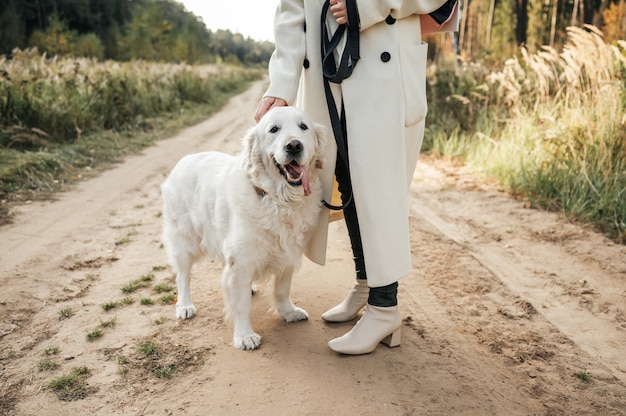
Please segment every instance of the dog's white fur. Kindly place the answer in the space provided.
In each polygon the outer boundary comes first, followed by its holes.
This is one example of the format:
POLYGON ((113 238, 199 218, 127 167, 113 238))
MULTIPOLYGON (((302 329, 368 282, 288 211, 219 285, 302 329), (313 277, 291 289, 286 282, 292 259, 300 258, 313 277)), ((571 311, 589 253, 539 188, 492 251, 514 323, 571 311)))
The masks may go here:
POLYGON ((310 120, 306 114, 294 107, 279 107, 268 112, 257 125, 251 128, 243 139, 243 150, 237 157, 218 152, 207 152, 188 155, 181 159, 161 187, 163 200, 163 242, 170 262, 177 274, 178 296, 175 315, 182 320, 195 316, 196 309, 191 300, 190 287, 190 275, 192 264, 206 254, 223 263, 224 268, 221 280, 227 316, 234 321, 233 345, 240 349, 257 349, 260 345, 261 337, 253 331, 250 323, 252 287, 254 280, 273 276, 273 295, 277 312, 289 323, 309 318, 307 312, 293 304, 290 298, 291 279, 294 272, 300 265, 308 233, 317 218, 321 204, 321 186, 317 171, 323 164, 326 129, 310 120), (291 161, 299 166, 291 170, 290 183, 275 164, 280 165, 284 173, 291 161), (297 176, 305 169, 299 182, 297 176))

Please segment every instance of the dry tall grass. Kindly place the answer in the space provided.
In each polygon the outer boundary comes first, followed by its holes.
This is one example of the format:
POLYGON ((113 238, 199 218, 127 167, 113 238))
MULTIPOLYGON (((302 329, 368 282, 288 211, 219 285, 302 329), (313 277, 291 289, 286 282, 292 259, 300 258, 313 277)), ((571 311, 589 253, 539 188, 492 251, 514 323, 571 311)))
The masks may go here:
POLYGON ((30 197, 56 189, 57 185, 78 176, 77 169, 93 167, 148 144, 157 136, 168 118, 193 122, 215 110, 230 96, 240 91, 252 80, 260 79, 264 71, 221 65, 162 64, 139 61, 121 63, 111 61, 105 62, 89 59, 49 58, 32 50, 21 51, 15 50, 11 60, 0 56, 0 223, 2 215, 2 200, 13 199, 27 189, 30 197))
POLYGON ((453 76, 437 72, 432 82, 429 135, 427 145, 438 152, 463 156, 477 171, 497 179, 511 191, 528 199, 538 206, 561 210, 570 217, 590 222, 616 239, 626 242, 626 92, 626 42, 608 44, 596 28, 589 26, 584 28, 568 27, 568 42, 560 52, 548 47, 532 55, 523 49, 521 56, 509 59, 499 71, 488 71, 479 65, 467 65, 453 76), (451 122, 452 112, 460 117, 451 122))

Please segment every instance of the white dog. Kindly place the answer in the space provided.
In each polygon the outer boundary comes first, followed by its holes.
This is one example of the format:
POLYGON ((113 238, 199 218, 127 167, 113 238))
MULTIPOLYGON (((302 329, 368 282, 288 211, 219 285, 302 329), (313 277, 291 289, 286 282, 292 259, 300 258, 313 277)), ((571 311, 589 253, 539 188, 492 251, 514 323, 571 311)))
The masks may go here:
POLYGON ((251 128, 243 140, 243 150, 237 157, 218 152, 207 152, 188 155, 181 159, 161 187, 163 200, 163 242, 170 262, 177 274, 178 298, 176 306, 176 317, 189 320, 196 312, 190 293, 190 273, 193 263, 205 253, 223 263, 224 268, 221 280, 227 316, 234 321, 234 347, 241 349, 257 349, 260 345, 261 337, 253 331, 250 323, 252 287, 254 280, 273 275, 273 292, 276 310, 288 323, 308 319, 307 312, 291 303, 290 292, 292 274, 300 265, 308 234, 317 218, 321 205, 321 186, 317 171, 323 164, 326 129, 310 120, 303 112, 294 107, 279 107, 268 112, 257 125, 251 128))

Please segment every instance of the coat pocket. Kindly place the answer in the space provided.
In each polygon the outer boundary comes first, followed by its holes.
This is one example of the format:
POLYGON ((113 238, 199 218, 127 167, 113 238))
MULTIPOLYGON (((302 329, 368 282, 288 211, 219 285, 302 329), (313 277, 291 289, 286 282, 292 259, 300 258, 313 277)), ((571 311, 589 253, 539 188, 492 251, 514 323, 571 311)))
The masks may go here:
POLYGON ((405 101, 405 126, 408 127, 418 123, 426 118, 427 110, 426 84, 427 44, 423 42, 420 44, 409 44, 401 45, 400 61, 402 82, 405 101))

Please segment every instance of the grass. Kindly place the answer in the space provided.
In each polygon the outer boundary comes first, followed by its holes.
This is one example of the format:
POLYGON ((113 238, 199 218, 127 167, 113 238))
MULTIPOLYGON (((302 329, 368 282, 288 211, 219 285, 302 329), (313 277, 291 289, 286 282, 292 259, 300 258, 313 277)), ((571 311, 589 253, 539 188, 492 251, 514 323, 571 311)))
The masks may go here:
POLYGON ((582 381, 584 382, 588 382, 591 380, 591 376, 585 371, 587 370, 581 370, 573 374, 582 381))
POLYGON ((37 366, 38 366, 39 371, 51 371, 59 367, 59 365, 51 360, 49 359, 44 359, 40 361, 39 361, 37 366))
POLYGON ((138 279, 136 279, 121 288, 121 291, 125 293, 130 293, 134 292, 139 289, 149 287, 154 278, 154 274, 151 273, 143 275, 138 279))
MULTIPOLYGON (((0 200, 11 202, 48 198, 54 192, 66 189, 73 183, 92 176, 128 154, 136 152, 173 133, 183 127, 197 123, 222 106, 231 96, 240 92, 252 82, 261 78, 263 70, 239 68, 224 65, 201 66, 164 64, 142 62, 98 62, 94 60, 61 58, 49 59, 32 51, 17 51, 11 60, 0 58, 0 157, 0 200)), ((0 220, 8 221, 9 204, 3 202, 0 206, 0 220)))
POLYGON ((511 193, 526 200, 533 207, 562 212, 567 218, 591 225, 617 242, 626 243, 626 130, 623 115, 626 111, 626 84, 622 81, 626 71, 626 43, 611 45, 605 42, 597 29, 587 26, 583 28, 568 27, 568 42, 561 52, 547 47, 533 55, 522 49, 521 56, 508 59, 501 68, 489 69, 477 63, 468 63, 462 68, 440 67, 429 79, 428 97, 429 108, 424 150, 464 162, 487 181, 495 180, 511 193))
POLYGON ((87 395, 95 391, 95 389, 88 386, 85 380, 89 376, 90 372, 89 368, 85 366, 73 368, 69 374, 66 374, 54 379, 48 383, 47 387, 53 390, 61 400, 68 401, 78 400, 87 397, 87 395))
POLYGON ((140 304, 143 305, 151 305, 153 304, 153 300, 150 298, 143 298, 140 300, 140 304))
POLYGON ((160 349, 159 345, 155 342, 151 340, 146 340, 140 344, 139 348, 139 352, 146 356, 151 356, 159 354, 160 350, 160 349))
POLYGON ((101 319, 100 323, 100 327, 103 328, 110 328, 114 327, 117 321, 117 317, 115 317, 108 320, 102 321, 101 319))
POLYGON ((177 295, 175 294, 168 294, 161 297, 160 298, 161 303, 167 305, 175 303, 177 300, 177 295))
POLYGON ((88 332, 86 336, 87 342, 91 342, 95 341, 99 339, 104 335, 104 331, 100 328, 97 328, 93 330, 88 332))
POLYGON ((102 305, 102 307, 104 311, 108 311, 115 308, 121 304, 117 301, 109 301, 102 305))
POLYGON ((71 307, 65 307, 58 311, 59 316, 59 320, 62 320, 70 318, 74 313, 71 307))
POLYGON ((174 290, 173 286, 168 284, 162 283, 160 284, 158 284, 153 287, 153 291, 157 293, 169 292, 173 290, 174 290))
POLYGON ((140 368, 157 378, 164 379, 169 379, 176 375, 180 370, 186 368, 203 363, 202 356, 210 348, 204 348, 197 350, 192 350, 180 345, 161 344, 152 339, 145 339, 137 345, 138 355, 131 360, 127 359, 123 362, 118 361, 121 367, 127 369, 119 373, 125 376, 130 368, 140 368))
POLYGON ((46 348, 45 348, 43 352, 43 355, 47 356, 54 355, 58 354, 60 350, 58 346, 50 346, 46 348))

